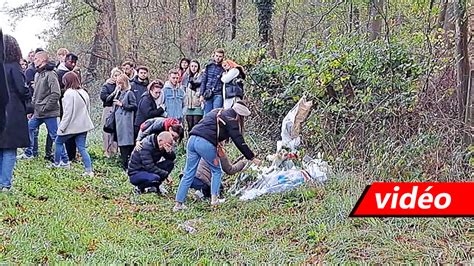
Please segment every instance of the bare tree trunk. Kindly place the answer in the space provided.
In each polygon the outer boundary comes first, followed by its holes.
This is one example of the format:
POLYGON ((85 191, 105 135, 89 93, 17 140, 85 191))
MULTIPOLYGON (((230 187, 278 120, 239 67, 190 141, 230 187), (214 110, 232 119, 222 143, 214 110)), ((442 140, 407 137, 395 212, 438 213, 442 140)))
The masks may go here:
POLYGON ((456 18, 456 10, 455 12, 456 7, 454 2, 448 0, 445 17, 444 23, 443 27, 445 32, 445 41, 448 49, 450 49, 454 47, 455 46, 455 42, 453 40, 453 36, 455 35, 456 25, 455 26, 456 18))
POLYGON ((457 94, 459 109, 459 117, 462 121, 465 116, 467 94, 468 90, 469 76, 470 67, 469 62, 469 58, 467 46, 468 33, 467 14, 466 16, 467 5, 466 0, 457 0, 455 8, 456 22, 456 58, 457 80, 457 94))
POLYGON ((282 24, 282 30, 280 42, 280 56, 283 55, 284 51, 285 42, 286 38, 287 27, 289 14, 290 9, 289 8, 291 4, 291 3, 289 0, 286 4, 285 8, 283 21, 282 24))
POLYGON ((370 35, 369 36, 369 40, 374 40, 379 38, 382 30, 382 23, 383 23, 381 15, 383 11, 383 7, 384 5, 383 0, 371 0, 370 5, 370 15, 371 21, 369 31, 370 35))
POLYGON ((115 0, 104 0, 105 5, 105 9, 107 17, 108 26, 110 33, 110 43, 111 49, 112 61, 114 65, 118 65, 119 64, 121 59, 120 52, 120 46, 118 33, 117 16, 116 11, 115 0))
POLYGON ((354 6, 353 9, 353 21, 352 19, 353 26, 355 31, 359 31, 360 25, 360 12, 357 6, 354 6))
POLYGON ((231 40, 234 40, 236 37, 237 16, 237 0, 232 0, 231 11, 231 40))
POLYGON ((138 44, 139 40, 137 34, 137 17, 135 5, 134 0, 129 0, 129 12, 130 10, 129 16, 131 25, 129 31, 130 43, 128 55, 134 62, 138 62, 138 44))
POLYGON ((474 142, 474 88, 474 70, 471 70, 470 75, 466 104, 465 124, 467 129, 464 134, 464 142, 467 146, 473 144, 474 142))
POLYGON ((437 28, 443 28, 446 18, 447 9, 448 5, 448 0, 441 0, 440 5, 440 12, 437 21, 437 28))
POLYGON ((256 0, 255 3, 257 8, 258 24, 258 32, 260 40, 261 45, 267 48, 267 51, 272 58, 276 58, 276 54, 274 45, 273 41, 272 28, 272 21, 273 9, 275 2, 274 0, 256 0))
POLYGON ((98 77, 97 73, 97 69, 100 57, 104 58, 102 52, 103 45, 103 41, 105 38, 105 32, 104 25, 105 27, 104 19, 104 15, 102 11, 98 15, 93 43, 91 49, 90 54, 90 58, 89 63, 86 70, 86 75, 84 83, 86 84, 94 80, 98 77))
POLYGON ((225 40, 226 38, 226 26, 227 28, 226 21, 226 13, 225 0, 212 0, 213 10, 214 10, 215 22, 215 26, 216 32, 219 37, 218 39, 221 40, 225 40))
POLYGON ((177 9, 177 17, 178 31, 176 40, 177 40, 179 50, 182 51, 182 41, 181 43, 182 35, 182 26, 181 9, 181 0, 178 0, 177 3, 178 4, 177 9))
POLYGON ((197 35, 196 37, 197 30, 196 23, 198 7, 198 0, 188 0, 189 10, 189 20, 187 28, 187 39, 188 49, 190 57, 194 58, 197 54, 197 35))

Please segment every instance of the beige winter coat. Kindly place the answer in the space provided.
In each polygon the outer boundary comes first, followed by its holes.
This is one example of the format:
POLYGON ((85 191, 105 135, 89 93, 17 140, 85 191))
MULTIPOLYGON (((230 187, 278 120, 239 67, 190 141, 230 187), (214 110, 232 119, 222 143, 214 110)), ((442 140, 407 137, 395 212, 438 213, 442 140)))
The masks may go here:
MULTIPOLYGON (((245 161, 241 160, 237 162, 233 165, 225 154, 220 159, 222 169, 225 173, 229 175, 233 175, 239 172, 243 169, 245 165, 245 161)), ((211 171, 209 166, 205 160, 201 159, 199 163, 198 168, 195 176, 203 182, 210 186, 211 184, 211 171)))
POLYGON ((67 89, 62 100, 63 110, 63 116, 58 127, 57 135, 65 135, 83 133, 92 130, 94 126, 90 117, 90 101, 88 93, 85 90, 81 89, 76 90, 72 89, 67 89))

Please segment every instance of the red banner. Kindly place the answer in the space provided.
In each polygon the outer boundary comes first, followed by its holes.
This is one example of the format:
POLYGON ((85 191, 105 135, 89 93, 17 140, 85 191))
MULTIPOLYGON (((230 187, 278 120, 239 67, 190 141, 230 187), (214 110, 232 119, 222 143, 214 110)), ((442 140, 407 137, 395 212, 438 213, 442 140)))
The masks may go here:
POLYGON ((376 182, 371 185, 368 185, 359 199, 352 211, 349 217, 474 217, 474 182, 376 182))

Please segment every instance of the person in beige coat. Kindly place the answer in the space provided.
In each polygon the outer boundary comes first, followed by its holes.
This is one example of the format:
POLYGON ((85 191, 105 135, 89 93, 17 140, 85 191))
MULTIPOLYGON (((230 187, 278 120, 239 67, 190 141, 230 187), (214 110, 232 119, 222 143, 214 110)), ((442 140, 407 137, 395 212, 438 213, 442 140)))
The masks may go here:
MULTIPOLYGON (((211 170, 208 164, 205 160, 201 159, 199 163, 195 179, 194 177, 193 182, 190 187, 200 192, 195 194, 199 197, 211 198, 211 170), (202 194, 198 193, 201 192, 202 194)), ((243 170, 246 164, 246 159, 240 160, 239 159, 236 163, 232 163, 227 156, 223 148, 218 148, 218 156, 220 160, 223 172, 229 175, 233 175, 243 170)))
POLYGON ((73 138, 80 153, 85 167, 85 171, 84 175, 93 176, 92 163, 86 148, 86 142, 87 132, 93 129, 94 126, 90 117, 90 99, 88 94, 85 90, 81 88, 80 80, 78 76, 75 72, 71 71, 65 74, 62 81, 65 85, 66 90, 62 99, 63 109, 63 116, 58 128, 56 142, 56 149, 53 167, 61 167, 60 162, 60 156, 64 149, 64 143, 69 139, 73 138))

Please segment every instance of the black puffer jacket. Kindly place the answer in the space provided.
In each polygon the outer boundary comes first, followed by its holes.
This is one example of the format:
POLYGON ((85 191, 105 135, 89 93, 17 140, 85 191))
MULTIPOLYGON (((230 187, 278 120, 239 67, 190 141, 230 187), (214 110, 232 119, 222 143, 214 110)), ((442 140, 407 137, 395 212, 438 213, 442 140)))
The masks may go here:
POLYGON ((240 152, 244 155, 246 159, 251 160, 256 156, 254 154, 246 143, 240 131, 240 126, 238 120, 236 120, 237 114, 233 109, 224 109, 226 110, 218 109, 214 109, 214 110, 206 114, 202 120, 198 124, 194 126, 189 135, 194 135, 199 136, 207 140, 216 146, 218 141, 220 142, 226 140, 230 137, 240 152), (217 139, 217 115, 220 110, 222 110, 219 117, 225 122, 225 126, 223 123, 219 123, 219 136, 217 139))
POLYGON ((138 109, 134 125, 136 126, 140 126, 146 120, 151 118, 163 116, 165 110, 161 107, 157 107, 157 105, 155 101, 151 95, 147 92, 147 93, 143 94, 140 100, 139 99, 138 109))
POLYGON ((140 171, 143 171, 156 174, 162 178, 166 178, 169 174, 166 170, 160 169, 157 165, 162 157, 166 159, 171 161, 175 160, 176 156, 174 152, 168 154, 165 150, 161 150, 157 141, 157 135, 153 134, 148 136, 143 140, 142 145, 143 146, 141 150, 134 150, 131 156, 130 161, 128 167, 128 175, 132 176, 140 171))

